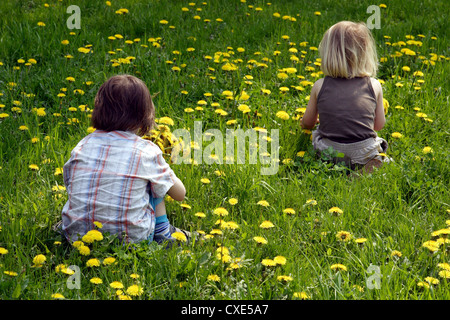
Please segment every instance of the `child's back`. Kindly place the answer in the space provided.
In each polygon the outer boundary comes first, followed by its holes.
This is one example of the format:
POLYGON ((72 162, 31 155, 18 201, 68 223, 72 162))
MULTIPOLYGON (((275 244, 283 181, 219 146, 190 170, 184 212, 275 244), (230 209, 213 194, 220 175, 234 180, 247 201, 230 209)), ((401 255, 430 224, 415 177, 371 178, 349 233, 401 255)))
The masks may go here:
POLYGON ((322 136, 336 142, 343 143, 349 143, 361 141, 371 137, 377 137, 374 128, 375 111, 377 103, 377 100, 369 77, 358 77, 350 79, 340 78, 333 78, 328 76, 325 77, 320 91, 317 98, 317 106, 320 117, 320 125, 318 129, 322 136))
POLYGON ((63 230, 70 240, 77 240, 77 234, 82 235, 94 228, 94 221, 100 222, 103 226, 102 231, 120 235, 124 233, 133 241, 146 240, 153 231, 155 216, 152 209, 148 204, 150 193, 162 198, 173 184, 173 172, 163 158, 161 150, 154 144, 137 136, 133 133, 124 131, 107 131, 97 130, 81 140, 72 152, 71 157, 64 167, 64 178, 69 198, 62 212, 63 230))

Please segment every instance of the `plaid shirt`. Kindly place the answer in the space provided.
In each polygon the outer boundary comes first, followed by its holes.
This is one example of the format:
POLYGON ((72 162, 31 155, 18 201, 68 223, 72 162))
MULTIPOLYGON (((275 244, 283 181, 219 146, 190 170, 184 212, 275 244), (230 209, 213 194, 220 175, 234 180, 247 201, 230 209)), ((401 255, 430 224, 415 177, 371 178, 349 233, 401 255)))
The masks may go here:
POLYGON ((62 230, 69 241, 77 240, 94 227, 95 220, 103 224, 102 230, 117 235, 121 238, 125 233, 125 241, 138 242, 146 239, 154 232, 155 222, 155 214, 148 197, 163 198, 168 190, 173 186, 175 174, 163 158, 161 150, 154 143, 143 139, 131 132, 119 131, 113 131, 109 132, 97 130, 81 140, 72 151, 70 158, 63 167, 64 182, 68 193, 68 199, 62 211, 62 230))

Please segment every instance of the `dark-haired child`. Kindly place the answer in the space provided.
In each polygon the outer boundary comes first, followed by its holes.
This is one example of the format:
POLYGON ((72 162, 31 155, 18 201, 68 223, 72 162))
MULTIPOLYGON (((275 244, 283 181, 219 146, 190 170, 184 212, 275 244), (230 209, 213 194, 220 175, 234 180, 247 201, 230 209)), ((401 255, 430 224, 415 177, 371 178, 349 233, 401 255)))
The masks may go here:
POLYGON ((110 78, 101 86, 95 98, 92 120, 92 125, 96 130, 82 139, 72 151, 71 156, 63 168, 64 181, 68 194, 68 199, 62 211, 62 232, 69 241, 76 241, 95 227, 94 221, 102 224, 102 230, 114 234, 127 242, 155 241, 159 243, 166 241, 173 241, 172 232, 182 232, 189 238, 189 232, 175 228, 168 221, 163 198, 167 194, 179 202, 184 199, 186 191, 184 186, 163 158, 162 151, 152 142, 141 137, 150 131, 154 123, 155 110, 149 90, 143 81, 131 75, 118 75, 110 78))

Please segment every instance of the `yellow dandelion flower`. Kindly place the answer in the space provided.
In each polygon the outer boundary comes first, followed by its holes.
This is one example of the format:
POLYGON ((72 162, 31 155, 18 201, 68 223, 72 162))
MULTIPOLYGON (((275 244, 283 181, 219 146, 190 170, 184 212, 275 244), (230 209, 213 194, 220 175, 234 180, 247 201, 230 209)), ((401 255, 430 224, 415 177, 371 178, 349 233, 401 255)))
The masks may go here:
POLYGON ((94 224, 96 227, 100 229, 103 228, 103 224, 97 221, 95 221, 94 224))
POLYGON ((58 293, 55 293, 51 295, 51 298, 56 299, 65 299, 65 298, 62 294, 58 293))
POLYGON ((399 139, 403 137, 403 136, 402 134, 398 132, 395 132, 390 135, 394 138, 395 138, 399 139))
POLYGON ((46 259, 45 255, 39 254, 40 255, 36 255, 33 259, 33 263, 36 265, 43 265, 45 263, 46 259))
POLYGON ((426 277, 424 280, 428 283, 434 285, 440 284, 438 283, 441 282, 437 279, 433 277, 426 277))
POLYGON ((123 284, 121 282, 117 281, 112 281, 114 282, 110 283, 110 287, 114 288, 115 289, 120 289, 124 288, 123 284))
POLYGON ((103 283, 102 279, 101 279, 97 277, 94 277, 90 279, 90 282, 94 284, 101 284, 103 283))
POLYGON ((214 209, 213 214, 220 216, 227 216, 229 213, 225 208, 221 207, 214 209))
POLYGON ((100 261, 98 259, 94 258, 93 259, 89 259, 86 263, 86 266, 89 267, 96 267, 100 266, 100 261))
POLYGON ((267 244, 268 242, 264 237, 258 236, 256 236, 252 239, 259 244, 267 244))
POLYGON ((450 271, 446 270, 442 270, 437 274, 441 277, 446 279, 450 279, 450 271))
POLYGON ((221 279, 218 275, 214 274, 210 274, 209 276, 208 274, 207 280, 213 281, 215 282, 219 282, 221 279))
POLYGON ((265 207, 269 207, 271 205, 265 200, 261 200, 257 202, 257 206, 258 205, 265 207))
POLYGON ((350 240, 351 240, 352 236, 349 232, 345 231, 340 231, 336 234, 336 238, 341 241, 346 242, 350 240))
POLYGON ((291 276, 281 275, 277 277, 277 280, 281 282, 289 282, 293 280, 293 278, 291 276))
POLYGON ((273 228, 274 226, 274 225, 271 221, 265 220, 267 221, 263 221, 260 225, 259 227, 265 229, 273 228))
POLYGON ((347 271, 347 267, 345 265, 339 264, 334 264, 330 266, 330 269, 336 271, 347 271))
POLYGON ((113 257, 108 257, 104 259, 102 263, 104 264, 102 265, 110 265, 112 264, 117 260, 113 257))
POLYGON ((391 257, 396 257, 400 258, 402 255, 402 253, 401 252, 397 250, 393 250, 391 253, 391 257))
POLYGON ((10 276, 14 277, 18 275, 19 274, 13 271, 11 271, 5 270, 3 273, 9 276, 10 276))
POLYGON ((211 181, 207 178, 201 178, 201 180, 200 181, 204 184, 209 184, 211 181))
POLYGON ((177 240, 179 241, 186 242, 187 242, 187 239, 185 234, 181 232, 173 232, 171 236, 177 240))
POLYGON ((143 288, 140 286, 136 285, 132 285, 127 288, 126 293, 131 296, 138 296, 142 294, 143 292, 143 288))
POLYGON ((332 213, 334 215, 339 215, 343 213, 343 210, 337 207, 333 207, 329 209, 329 213, 332 213))
POLYGON ((90 248, 86 246, 83 244, 81 245, 77 248, 80 254, 86 256, 90 254, 90 248))
POLYGON ((261 262, 262 265, 267 267, 276 266, 276 262, 274 260, 270 259, 263 259, 261 262))
POLYGON ((294 292, 293 297, 298 298, 304 300, 312 298, 305 292, 294 292))
POLYGON ((284 256, 277 256, 272 260, 274 260, 276 264, 281 265, 285 265, 287 260, 284 256))
POLYGON ((39 170, 39 167, 35 164, 30 164, 29 167, 31 170, 39 170))

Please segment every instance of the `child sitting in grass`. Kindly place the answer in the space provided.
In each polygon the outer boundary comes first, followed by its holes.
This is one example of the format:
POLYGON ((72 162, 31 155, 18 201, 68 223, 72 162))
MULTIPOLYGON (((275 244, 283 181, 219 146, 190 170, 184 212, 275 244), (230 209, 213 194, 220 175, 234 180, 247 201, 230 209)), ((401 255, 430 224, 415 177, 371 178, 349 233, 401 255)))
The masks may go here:
POLYGON ((336 151, 344 154, 344 161, 353 169, 362 165, 364 171, 371 172, 374 167, 379 167, 389 159, 379 154, 386 152, 388 146, 385 140, 377 136, 376 132, 382 129, 385 123, 385 117, 383 105, 383 94, 380 82, 373 78, 377 71, 377 55, 374 40, 369 29, 362 23, 343 21, 334 25, 327 30, 319 46, 319 50, 321 58, 321 69, 326 77, 315 82, 311 90, 310 99, 301 123, 302 127, 306 129, 312 129, 321 119, 317 129, 312 132, 312 143, 315 150, 321 152, 331 147, 336 151))
POLYGON ((62 232, 69 241, 75 241, 94 228, 94 222, 99 222, 103 225, 102 230, 117 235, 121 239, 127 242, 137 243, 143 241, 170 242, 175 240, 171 235, 175 232, 181 232, 189 239, 189 232, 175 228, 168 221, 163 198, 167 194, 177 201, 183 201, 186 191, 184 185, 176 176, 164 159, 161 150, 152 142, 141 137, 149 132, 154 124, 155 109, 148 89, 143 81, 131 75, 118 75, 110 78, 101 86, 96 96, 92 119, 92 125, 96 130, 82 139, 72 151, 71 156, 63 168, 64 181, 68 194, 68 200, 62 211, 62 232))

